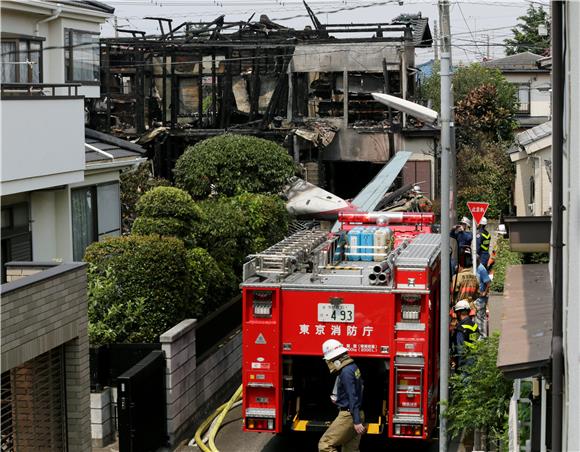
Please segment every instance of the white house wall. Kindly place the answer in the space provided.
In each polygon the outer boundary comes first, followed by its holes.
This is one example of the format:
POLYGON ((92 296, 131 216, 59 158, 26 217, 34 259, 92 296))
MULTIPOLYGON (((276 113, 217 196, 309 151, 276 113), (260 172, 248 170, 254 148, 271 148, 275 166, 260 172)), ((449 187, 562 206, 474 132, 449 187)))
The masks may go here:
POLYGON ((509 82, 521 84, 530 84, 530 116, 550 116, 550 93, 547 88, 548 88, 551 82, 550 75, 549 73, 514 73, 504 72, 503 74, 509 82), (543 88, 543 90, 539 90, 538 88, 543 88))
POLYGON ((49 262, 54 261, 72 261, 72 236, 71 232, 70 195, 69 190, 67 188, 59 190, 32 192, 30 198, 31 208, 33 261, 49 262))
POLYGON ((119 170, 110 170, 105 172, 91 173, 89 168, 85 177, 82 182, 78 183, 71 184, 71 189, 78 188, 86 186, 101 184, 115 182, 119 182, 120 178, 119 170))
POLYGON ((42 99, 10 100, 2 100, 1 124, 2 132, 1 137, 2 159, 1 178, 3 195, 52 187, 58 185, 82 181, 84 176, 84 103, 82 98, 55 99, 47 97, 42 99))

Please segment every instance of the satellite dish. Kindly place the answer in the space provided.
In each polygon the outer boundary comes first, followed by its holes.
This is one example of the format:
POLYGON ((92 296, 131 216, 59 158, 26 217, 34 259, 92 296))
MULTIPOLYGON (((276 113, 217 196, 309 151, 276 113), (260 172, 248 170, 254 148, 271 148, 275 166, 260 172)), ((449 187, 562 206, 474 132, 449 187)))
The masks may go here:
POLYGON ((372 93, 373 98, 377 101, 383 104, 395 109, 411 115, 427 123, 433 123, 440 117, 436 111, 410 101, 405 100, 395 96, 379 93, 372 93))

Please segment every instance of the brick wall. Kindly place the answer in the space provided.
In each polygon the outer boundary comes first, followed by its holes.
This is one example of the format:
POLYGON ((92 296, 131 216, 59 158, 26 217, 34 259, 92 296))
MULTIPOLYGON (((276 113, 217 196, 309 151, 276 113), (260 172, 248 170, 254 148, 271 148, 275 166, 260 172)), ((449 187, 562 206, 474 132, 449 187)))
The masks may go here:
POLYGON ((90 426, 90 404, 89 360, 87 326, 87 285, 85 265, 78 263, 56 265, 46 270, 34 272, 28 263, 22 267, 29 273, 34 273, 17 279, 2 285, 0 290, 2 311, 1 328, 1 366, 3 371, 13 369, 59 346, 63 346, 65 363, 67 440, 69 450, 80 451, 89 451, 91 447, 90 426))
POLYGON ((203 416, 210 410, 209 405, 214 409, 226 397, 234 380, 234 387, 241 370, 241 333, 237 333, 228 338, 222 346, 201 363, 196 363, 196 356, 195 333, 196 321, 188 318, 160 336, 160 341, 167 360, 166 376, 167 406, 167 426, 170 443, 173 444, 203 416))

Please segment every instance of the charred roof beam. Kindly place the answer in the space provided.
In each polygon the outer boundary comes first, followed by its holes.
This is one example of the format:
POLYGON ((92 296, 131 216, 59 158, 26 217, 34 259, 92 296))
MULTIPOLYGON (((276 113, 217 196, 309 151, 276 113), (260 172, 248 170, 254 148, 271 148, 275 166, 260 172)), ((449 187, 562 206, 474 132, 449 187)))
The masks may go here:
POLYGON ((172 23, 173 20, 168 18, 156 17, 146 17, 143 19, 149 20, 153 20, 158 21, 161 33, 161 40, 165 40, 168 35, 172 40, 173 36, 172 23), (163 24, 167 22, 168 28, 168 32, 166 35, 163 24))

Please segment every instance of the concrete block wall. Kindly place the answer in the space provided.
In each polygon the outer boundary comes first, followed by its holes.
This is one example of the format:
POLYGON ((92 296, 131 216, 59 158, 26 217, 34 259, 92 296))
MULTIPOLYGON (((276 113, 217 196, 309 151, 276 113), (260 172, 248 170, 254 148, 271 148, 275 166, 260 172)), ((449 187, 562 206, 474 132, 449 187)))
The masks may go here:
POLYGON ((170 443, 174 444, 185 431, 189 429, 196 420, 195 414, 209 401, 222 391, 223 387, 227 385, 241 370, 241 333, 236 334, 231 337, 212 355, 200 363, 196 362, 195 334, 196 320, 192 319, 186 319, 159 337, 167 362, 166 372, 167 410, 167 426, 170 443))
MULTIPOLYGON (((69 450, 86 451, 91 449, 90 423, 89 372, 89 357, 87 327, 87 284, 85 264, 78 263, 56 265, 51 268, 17 279, 2 285, 0 290, 2 314, 1 323, 1 367, 4 372, 27 362, 52 349, 64 345, 65 365, 67 442, 69 450)), ((23 271, 30 268, 30 264, 23 264, 23 271)))
POLYGON ((53 267, 57 264, 53 263, 25 262, 10 262, 6 264, 6 281, 9 282, 15 281, 23 277, 30 276, 48 269, 53 267))
POLYGON ((115 429, 113 411, 113 399, 112 388, 108 387, 99 392, 94 392, 90 394, 91 424, 92 447, 102 448, 111 443, 115 440, 115 429))

